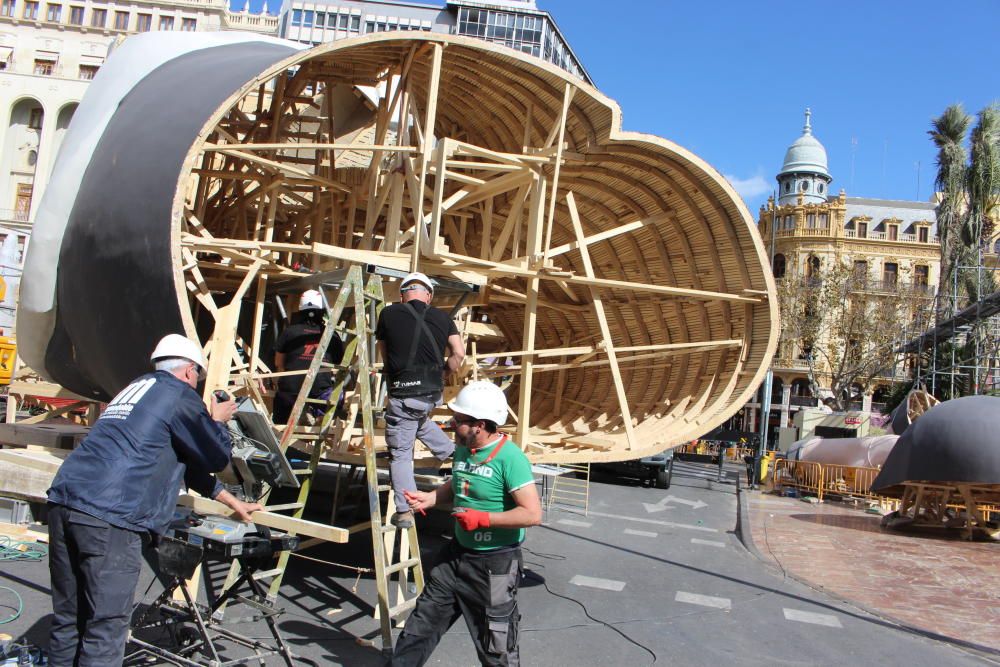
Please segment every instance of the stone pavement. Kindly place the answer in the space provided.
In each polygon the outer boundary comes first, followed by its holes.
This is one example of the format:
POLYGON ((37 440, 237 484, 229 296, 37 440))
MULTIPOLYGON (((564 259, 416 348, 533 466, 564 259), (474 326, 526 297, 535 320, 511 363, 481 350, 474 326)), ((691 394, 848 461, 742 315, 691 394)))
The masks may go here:
POLYGON ((933 534, 914 535, 889 531, 880 527, 881 517, 835 503, 809 504, 797 499, 764 494, 757 491, 741 491, 741 502, 747 510, 741 516, 750 526, 741 526, 744 542, 763 559, 798 580, 892 620, 947 639, 994 652, 1000 652, 1000 588, 996 584, 1000 544, 963 541, 933 534))

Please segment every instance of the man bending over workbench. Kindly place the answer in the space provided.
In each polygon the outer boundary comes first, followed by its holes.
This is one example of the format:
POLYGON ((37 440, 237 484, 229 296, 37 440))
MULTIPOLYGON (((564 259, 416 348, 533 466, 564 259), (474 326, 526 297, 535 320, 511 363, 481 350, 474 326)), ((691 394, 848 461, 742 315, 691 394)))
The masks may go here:
POLYGON ((88 435, 62 464, 49 491, 50 568, 53 610, 49 662, 52 667, 109 667, 122 664, 143 546, 165 530, 172 517, 181 483, 230 507, 242 521, 250 521, 250 513, 261 509, 260 504, 240 502, 210 475, 221 470, 230 462, 231 440, 225 424, 237 410, 234 400, 218 401, 213 394, 211 415, 195 390, 207 367, 201 346, 182 335, 170 334, 161 339, 151 357, 157 371, 142 375, 120 392, 109 404, 88 435))

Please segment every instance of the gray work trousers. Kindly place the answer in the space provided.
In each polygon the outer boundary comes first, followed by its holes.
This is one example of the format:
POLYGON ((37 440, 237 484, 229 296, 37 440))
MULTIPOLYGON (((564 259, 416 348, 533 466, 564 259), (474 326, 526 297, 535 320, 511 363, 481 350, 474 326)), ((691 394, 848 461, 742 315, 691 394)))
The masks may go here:
POLYGON ((50 635, 49 664, 53 667, 114 667, 122 664, 136 586, 139 578, 143 540, 142 534, 113 526, 102 520, 61 505, 50 503, 48 512, 50 545, 49 558, 53 613, 50 635))
POLYGON ((416 491, 413 467, 413 453, 415 440, 419 438, 439 460, 445 460, 454 453, 455 444, 430 417, 430 412, 440 403, 440 394, 400 398, 389 397, 385 415, 386 427, 385 436, 390 456, 390 471, 395 503, 398 512, 409 512, 409 507, 403 494, 404 490, 416 491))

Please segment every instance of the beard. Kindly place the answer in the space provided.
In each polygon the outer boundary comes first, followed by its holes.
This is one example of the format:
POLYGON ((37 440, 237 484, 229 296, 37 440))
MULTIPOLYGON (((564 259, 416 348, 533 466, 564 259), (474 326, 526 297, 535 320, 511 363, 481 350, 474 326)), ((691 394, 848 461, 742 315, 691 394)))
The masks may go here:
POLYGON ((473 448, 475 444, 475 436, 472 432, 467 432, 463 435, 456 432, 455 435, 455 440, 457 445, 467 448, 473 448))

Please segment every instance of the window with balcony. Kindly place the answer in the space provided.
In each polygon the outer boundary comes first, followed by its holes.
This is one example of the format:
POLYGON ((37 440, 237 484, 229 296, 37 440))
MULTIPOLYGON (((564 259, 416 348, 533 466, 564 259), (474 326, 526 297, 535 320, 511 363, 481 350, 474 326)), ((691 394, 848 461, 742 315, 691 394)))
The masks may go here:
POLYGON ((49 76, 53 74, 54 70, 54 62, 42 59, 35 59, 33 73, 40 76, 49 76))
POLYGON ((826 228, 828 225, 828 213, 820 213, 818 217, 818 223, 821 228, 826 228))
POLYGON ((61 17, 61 12, 62 6, 55 4, 48 4, 46 14, 46 20, 50 22, 59 22, 61 17))
POLYGON ((856 234, 858 238, 867 238, 868 234, 868 224, 865 222, 856 222, 856 234))
POLYGON ((152 15, 141 13, 137 15, 136 30, 138 32, 146 32, 151 30, 152 20, 152 15))
POLYGON ((129 12, 115 11, 114 26, 115 29, 124 31, 128 30, 130 17, 129 12))
POLYGON ((811 213, 806 216, 806 223, 808 228, 813 229, 816 227, 816 215, 811 213))
POLYGON ((159 19, 158 30, 163 31, 172 31, 174 28, 174 18, 169 16, 161 16, 159 19))
POLYGON ((90 25, 97 28, 102 28, 106 27, 107 13, 106 9, 93 9, 92 11, 90 25))
POLYGON ((192 31, 192 32, 197 30, 197 20, 192 18, 183 18, 181 24, 181 30, 184 31, 192 31))
POLYGON ((39 3, 34 1, 25 2, 24 9, 22 16, 24 19, 31 20, 37 20, 38 14, 39 3))
POLYGON ((2 0, 0 3, 0 16, 15 17, 15 10, 16 0, 2 0))
POLYGON ((79 65, 79 79, 84 80, 92 80, 96 75, 99 69, 99 67, 95 65, 79 65))
POLYGON ((775 278, 781 278, 785 276, 786 270, 786 257, 782 254, 775 254, 773 262, 773 273, 775 278))
POLYGON ((868 262, 865 260, 855 260, 853 264, 853 277, 856 282, 862 283, 866 281, 868 274, 868 262))
POLYGON ((816 279, 819 277, 820 267, 820 259, 814 255, 810 255, 806 262, 806 277, 812 279, 816 279))
POLYGON ((36 107, 31 109, 29 113, 28 126, 30 129, 41 130, 44 117, 44 110, 40 107, 36 107))
POLYGON ((794 230, 795 226, 794 222, 794 218, 791 214, 784 217, 784 229, 789 230, 794 230))
POLYGON ((898 235, 899 225, 895 224, 891 224, 887 226, 887 239, 890 241, 898 241, 898 235))
POLYGON ((918 241, 922 243, 927 243, 929 238, 929 228, 924 226, 918 227, 918 241))
POLYGON ((886 262, 883 269, 883 282, 885 287, 893 287, 897 285, 898 281, 898 263, 886 262))

